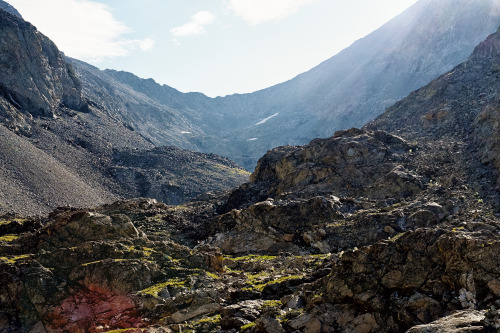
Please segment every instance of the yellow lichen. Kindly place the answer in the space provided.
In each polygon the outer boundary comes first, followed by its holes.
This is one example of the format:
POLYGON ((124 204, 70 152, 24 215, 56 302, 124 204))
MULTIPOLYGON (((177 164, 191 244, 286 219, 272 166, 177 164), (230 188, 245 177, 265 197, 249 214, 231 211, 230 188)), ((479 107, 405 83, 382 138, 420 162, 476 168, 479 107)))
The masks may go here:
POLYGON ((9 257, 0 257, 0 260, 4 261, 11 264, 15 264, 17 261, 28 258, 32 256, 31 254, 23 254, 25 255, 21 255, 9 257))
POLYGON ((10 242, 20 237, 18 235, 8 234, 10 235, 5 235, 1 237, 0 236, 0 241, 9 242, 10 242))
POLYGON ((186 287, 187 285, 187 281, 182 279, 176 278, 174 278, 161 283, 157 284, 145 289, 140 291, 139 293, 143 294, 147 294, 152 296, 157 297, 160 291, 167 287, 186 287))

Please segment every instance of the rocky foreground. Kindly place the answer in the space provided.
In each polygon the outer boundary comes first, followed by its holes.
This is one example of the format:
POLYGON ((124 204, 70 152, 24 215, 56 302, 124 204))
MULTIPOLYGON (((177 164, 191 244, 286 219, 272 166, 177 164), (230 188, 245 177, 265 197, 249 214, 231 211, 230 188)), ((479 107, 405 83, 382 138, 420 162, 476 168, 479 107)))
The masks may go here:
MULTIPOLYGON (((337 133, 333 138, 315 140, 305 147, 284 147, 273 150, 262 158, 250 182, 229 193, 208 195, 183 206, 169 206, 150 199, 126 200, 88 210, 60 208, 44 219, 25 219, 5 216, 0 223, 1 244, 0 251, 0 326, 4 331, 49 332, 295 332, 494 332, 500 325, 497 309, 500 305, 500 226, 494 192, 470 186, 472 176, 462 162, 470 160, 459 147, 456 154, 448 155, 449 143, 445 141, 429 150, 425 142, 410 142, 386 132, 354 129, 337 133)), ((487 172, 488 166, 474 170, 487 172)))

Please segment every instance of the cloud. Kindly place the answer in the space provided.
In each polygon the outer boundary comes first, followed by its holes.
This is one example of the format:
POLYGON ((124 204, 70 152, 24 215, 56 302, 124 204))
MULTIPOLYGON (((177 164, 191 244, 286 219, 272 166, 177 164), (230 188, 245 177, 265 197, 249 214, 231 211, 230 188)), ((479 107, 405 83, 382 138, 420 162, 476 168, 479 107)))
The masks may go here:
POLYGON ((230 0, 228 6, 235 14, 251 24, 252 25, 256 25, 267 21, 278 20, 285 18, 294 14, 302 7, 314 1, 315 0, 235 0, 230 0))
POLYGON ((114 18, 111 8, 100 3, 88 0, 9 0, 9 3, 19 10, 25 19, 33 24, 43 33, 53 40, 56 44, 66 55, 90 62, 98 62, 108 58, 125 56, 137 50, 148 51, 154 46, 154 42, 151 38, 139 39, 128 39, 124 36, 133 31, 123 23, 114 18))
POLYGON ((191 17, 191 21, 183 25, 170 29, 170 31, 173 35, 177 37, 198 35, 206 33, 205 26, 214 22, 216 17, 208 11, 200 11, 191 17))

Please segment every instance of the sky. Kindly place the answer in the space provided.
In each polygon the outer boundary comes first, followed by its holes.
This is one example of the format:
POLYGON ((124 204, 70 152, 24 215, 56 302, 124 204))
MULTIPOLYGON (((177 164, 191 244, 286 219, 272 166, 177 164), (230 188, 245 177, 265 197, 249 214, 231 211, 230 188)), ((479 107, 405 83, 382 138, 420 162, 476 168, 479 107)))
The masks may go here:
POLYGON ((289 80, 321 63, 376 29, 414 4, 415 0, 164 0, 5 0, 17 9, 25 19, 54 41, 61 51, 67 55, 87 62, 102 69, 109 68, 131 72, 142 78, 152 78, 160 84, 166 84, 183 92, 202 92, 211 97, 252 92, 289 80))

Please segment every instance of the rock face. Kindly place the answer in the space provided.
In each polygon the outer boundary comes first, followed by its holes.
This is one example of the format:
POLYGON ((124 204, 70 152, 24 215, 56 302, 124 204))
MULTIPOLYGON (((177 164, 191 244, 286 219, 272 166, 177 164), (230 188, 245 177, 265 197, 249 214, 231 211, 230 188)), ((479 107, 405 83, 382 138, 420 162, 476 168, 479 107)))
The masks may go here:
MULTIPOLYGON (((2 96, 15 106, 35 116, 56 117, 56 110, 61 104, 72 109, 78 110, 84 106, 81 94, 81 86, 72 69, 64 60, 61 54, 53 42, 36 30, 33 26, 19 18, 12 15, 0 9, 0 18, 2 33, 2 37, 0 41, 1 53, 1 62, 10 65, 1 67, 0 74, 2 78, 1 86, 2 96)), ((7 111, 2 109, 3 113, 7 111)))
POLYGON ((18 11, 13 7, 9 4, 5 2, 2 0, 0 0, 0 9, 5 11, 17 17, 22 19, 22 17, 18 11))
POLYGON ((15 212, 27 215, 46 213, 59 206, 66 205, 86 207, 102 204, 123 196, 130 197, 149 196, 172 203, 180 203, 209 191, 224 190, 247 181, 248 173, 229 160, 210 154, 200 154, 172 148, 157 148, 102 106, 82 95, 81 83, 56 46, 27 22, 0 9, 0 134, 2 138, 0 145, 0 155, 2 162, 0 166, 0 213, 15 212), (178 177, 182 169, 186 178, 178 177))
POLYGON ((443 137, 458 141, 462 140, 477 152, 476 157, 484 164, 491 164, 498 172, 500 168, 500 157, 497 143, 498 139, 498 105, 497 96, 500 92, 497 72, 500 46, 499 33, 497 32, 478 45, 467 61, 433 81, 428 85, 412 93, 409 97, 389 108, 386 113, 367 126, 367 128, 378 128, 397 132, 413 138, 425 136, 431 139, 439 140, 443 137))
POLYGON ((466 60, 476 45, 497 29, 500 23, 497 0, 420 0, 412 7, 377 30, 311 70, 281 84, 249 94, 240 94, 212 99, 198 93, 182 93, 168 86, 156 84, 152 79, 141 79, 129 73, 97 69, 77 61, 71 61, 82 83, 84 94, 103 105, 122 121, 130 125, 155 144, 176 146, 182 148, 219 154, 230 158, 252 171, 258 159, 269 149, 283 145, 302 145, 317 137, 328 137, 338 130, 363 125, 382 113, 388 107, 414 90, 466 60))

